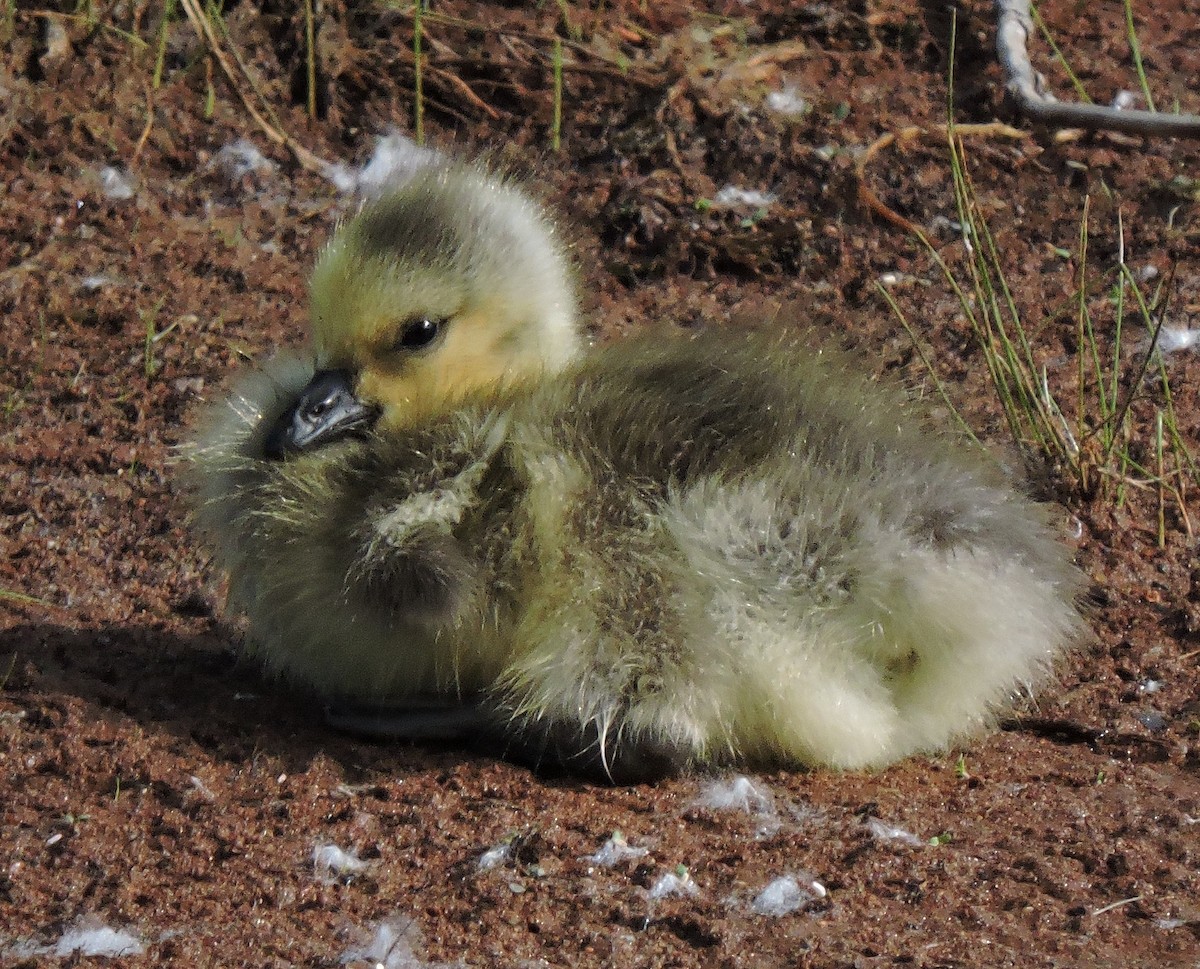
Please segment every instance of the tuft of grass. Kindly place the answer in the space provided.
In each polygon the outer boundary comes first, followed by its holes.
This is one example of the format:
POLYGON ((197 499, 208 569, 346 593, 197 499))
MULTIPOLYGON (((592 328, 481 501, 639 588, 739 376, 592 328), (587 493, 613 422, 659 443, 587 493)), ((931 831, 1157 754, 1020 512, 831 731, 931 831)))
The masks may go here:
MULTIPOLYGON (((963 140, 955 135, 952 112, 948 124, 948 151, 963 252, 961 263, 954 269, 922 233, 917 234, 955 296, 981 354, 1011 436, 1023 451, 1043 458, 1074 494, 1122 505, 1132 488, 1152 492, 1156 502, 1156 531, 1160 546, 1167 541, 1167 507, 1174 506, 1188 536, 1193 535, 1185 500, 1187 489, 1200 483, 1200 472, 1180 433, 1165 361, 1157 349, 1172 284, 1169 277, 1149 295, 1126 262, 1124 225, 1118 209, 1116 264, 1104 270, 1093 266, 1090 257, 1090 199, 1084 198, 1075 251, 1055 248, 1076 264, 1073 292, 1062 308, 1075 315, 1075 358, 1072 378, 1051 382, 1048 366, 1035 350, 1032 332, 1020 312, 1004 271, 1001 248, 985 215, 969 171, 963 140), (1123 350, 1131 329, 1149 334, 1129 356, 1123 350)), ((884 294, 910 335, 941 396, 957 414, 931 362, 889 294, 884 294)))
MULTIPOLYGON (((1024 450, 1044 457, 1078 496, 1124 504, 1131 488, 1152 490, 1158 499, 1158 542, 1166 543, 1166 506, 1175 504, 1189 536, 1192 528, 1186 512, 1185 492, 1190 483, 1200 483, 1196 464, 1180 435, 1166 366, 1156 348, 1166 312, 1166 284, 1149 298, 1124 259, 1124 226, 1119 220, 1117 265, 1101 273, 1089 264, 1089 201, 1085 198, 1075 253, 1076 281, 1070 303, 1074 306, 1077 356, 1071 390, 1053 390, 1046 364, 1040 361, 1003 269, 999 245, 982 209, 967 167, 963 144, 950 133, 950 161, 965 255, 961 269, 954 271, 925 237, 921 238, 957 299, 981 353, 1012 438, 1024 450), (1124 337, 1134 328, 1150 334, 1131 358, 1123 356, 1124 337), (1066 392, 1075 398, 1069 405, 1059 404, 1066 392), (1157 360, 1157 380, 1147 381, 1157 360), (1091 295, 1105 293, 1097 308, 1091 295)), ((927 356, 921 355, 944 399, 948 399, 927 356)))

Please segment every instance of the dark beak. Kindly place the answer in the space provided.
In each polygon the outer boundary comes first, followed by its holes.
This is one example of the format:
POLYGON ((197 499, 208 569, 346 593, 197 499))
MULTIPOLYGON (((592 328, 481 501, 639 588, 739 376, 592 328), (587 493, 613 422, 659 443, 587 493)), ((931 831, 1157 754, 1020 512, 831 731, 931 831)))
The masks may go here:
POLYGON ((323 446, 347 436, 363 433, 372 426, 378 415, 377 409, 359 401, 353 392, 351 374, 344 370, 326 370, 317 372, 293 405, 280 416, 268 435, 264 447, 264 454, 268 459, 275 460, 323 446))

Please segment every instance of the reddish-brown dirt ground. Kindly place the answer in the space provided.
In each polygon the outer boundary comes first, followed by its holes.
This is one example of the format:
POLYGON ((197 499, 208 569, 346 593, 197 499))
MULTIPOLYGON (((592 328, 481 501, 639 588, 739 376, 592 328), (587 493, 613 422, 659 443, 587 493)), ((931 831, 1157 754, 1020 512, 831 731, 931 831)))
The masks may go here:
MULTIPOLYGON (((327 0, 316 7, 315 116, 309 117, 304 4, 228 0, 216 29, 235 89, 178 6, 139 0, 88 0, 52 7, 0 6, 0 826, 0 963, 88 962, 65 933, 105 925, 142 949, 111 960, 122 965, 817 966, 1195 966, 1200 963, 1200 572, 1192 533, 1200 517, 1193 493, 1163 496, 1132 469, 1080 491, 1060 469, 1032 479, 1063 504, 1062 531, 1092 583, 1093 639, 1064 661, 1054 681, 1005 728, 954 751, 871 773, 782 771, 751 777, 774 804, 722 811, 702 803, 702 776, 622 789, 547 777, 455 747, 360 743, 323 726, 319 700, 287 692, 240 658, 241 626, 223 613, 220 579, 189 532, 173 459, 191 415, 237 368, 305 338, 307 267, 351 199, 264 135, 237 92, 319 157, 361 166, 379 135, 413 128, 412 6, 327 0), (790 914, 760 915, 751 903, 768 883, 789 874, 826 892, 790 914), (266 154, 271 166, 233 173, 217 153, 244 137, 266 154), (356 853, 361 871, 317 872, 312 852, 328 844, 356 853), (616 831, 646 853, 606 866, 588 858, 616 831), (652 898, 652 887, 682 864, 694 890, 652 898), (478 859, 507 841, 513 850, 488 869, 478 859)), ((930 134, 883 148, 867 165, 864 182, 889 207, 924 230, 960 280, 967 277, 943 125, 950 72, 950 5, 903 0, 874 3, 475 3, 437 0, 425 18, 424 123, 429 142, 451 153, 489 156, 528 180, 572 233, 589 324, 601 340, 641 327, 817 323, 876 371, 932 394, 932 381, 877 283, 897 300, 956 405, 985 441, 1016 454, 962 307, 922 244, 859 203, 854 162, 880 136, 915 125, 930 134), (562 150, 553 151, 553 37, 563 37, 562 150), (775 195, 765 207, 706 206, 728 184, 775 195), (774 110, 771 93, 804 98, 802 114, 774 110)), ((1006 121, 1024 132, 966 138, 967 163, 1037 361, 1074 424, 1080 273, 1103 355, 1112 354, 1114 268, 1123 226, 1125 258, 1177 329, 1200 307, 1199 145, 1186 141, 1032 131, 1007 105, 993 50, 992 5, 979 0, 958 7, 953 112, 957 123, 1006 121), (1089 197, 1087 267, 1080 266, 1080 223, 1089 197)), ((1047 0, 1042 11, 1059 46, 1095 101, 1138 86, 1120 3, 1047 0)), ((1158 108, 1200 112, 1200 3, 1137 4, 1138 40, 1158 108)), ((1187 348, 1166 358, 1181 443, 1200 457, 1200 360, 1187 348)), ((1129 411, 1132 456, 1154 471, 1155 412, 1166 404, 1156 378, 1129 411)), ((1120 394, 1134 385, 1145 328, 1135 312, 1126 321, 1120 394)), ((1032 55, 1062 97, 1071 84, 1040 39, 1032 55)))

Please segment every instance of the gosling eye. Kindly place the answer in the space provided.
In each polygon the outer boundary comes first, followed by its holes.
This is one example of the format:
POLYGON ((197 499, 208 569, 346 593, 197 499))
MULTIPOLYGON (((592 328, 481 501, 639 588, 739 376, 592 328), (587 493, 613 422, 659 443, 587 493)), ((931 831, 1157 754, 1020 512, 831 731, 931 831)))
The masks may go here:
POLYGON ((394 351, 410 351, 422 349, 432 343, 440 333, 445 321, 421 317, 410 320, 403 324, 393 345, 394 351))

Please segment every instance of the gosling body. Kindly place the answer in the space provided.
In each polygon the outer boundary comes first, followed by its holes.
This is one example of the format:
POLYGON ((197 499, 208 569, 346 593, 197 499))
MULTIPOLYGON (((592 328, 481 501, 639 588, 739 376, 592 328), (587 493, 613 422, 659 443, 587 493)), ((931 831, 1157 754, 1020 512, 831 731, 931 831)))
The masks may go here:
POLYGON ((1079 576, 1052 535, 1046 510, 1013 490, 992 467, 898 391, 863 378, 839 356, 783 338, 714 331, 690 338, 641 337, 582 353, 573 320, 567 266, 541 213, 518 192, 473 171, 434 172, 342 229, 314 273, 314 361, 281 362, 251 377, 211 412, 193 453, 197 517, 230 577, 231 604, 249 617, 248 649, 273 671, 314 688, 345 709, 414 711, 423 723, 429 702, 478 711, 478 727, 519 752, 624 781, 722 763, 877 767, 920 751, 938 751, 985 728, 1015 693, 1042 681, 1057 655, 1081 634, 1079 576), (281 454, 272 444, 318 376, 335 367, 350 375, 354 395, 380 410, 376 423, 281 454), (500 224, 513 219, 534 243, 534 277, 549 280, 550 305, 516 310, 488 276, 513 251, 500 224), (383 219, 397 243, 364 241, 363 219, 383 219), (465 224, 412 227, 413 200, 443 219, 465 224), (445 331, 414 348, 414 320, 445 331), (486 254, 463 258, 460 234, 486 254), (491 192, 512 195, 480 216, 491 192), (466 345, 486 352, 459 360, 466 345))

